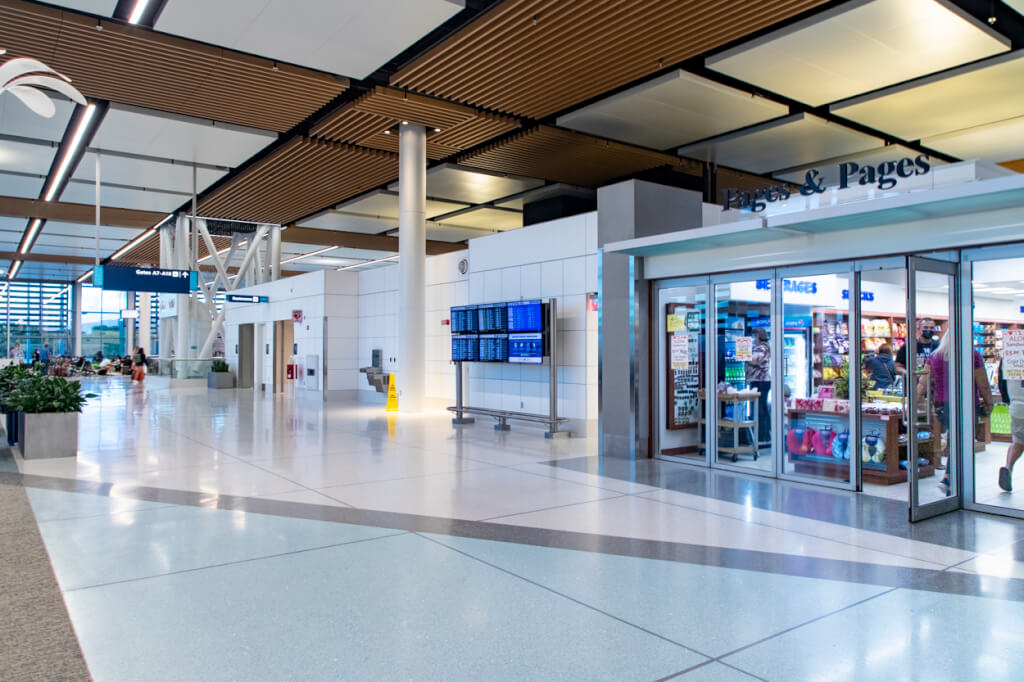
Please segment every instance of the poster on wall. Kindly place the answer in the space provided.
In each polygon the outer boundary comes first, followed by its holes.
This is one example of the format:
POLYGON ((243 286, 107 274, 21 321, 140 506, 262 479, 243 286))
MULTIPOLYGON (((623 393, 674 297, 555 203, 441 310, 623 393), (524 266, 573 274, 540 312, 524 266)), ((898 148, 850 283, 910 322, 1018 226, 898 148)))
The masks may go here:
POLYGON ((1024 330, 1005 330, 1002 336, 1003 347, 1002 364, 1004 375, 1007 380, 1024 380, 1024 330))
POLYGON ((753 358, 753 337, 743 336, 735 338, 735 360, 739 362, 751 362, 753 358))
POLYGON ((671 368, 678 371, 685 370, 689 368, 689 333, 672 333, 670 346, 671 358, 671 368))
POLYGON ((666 326, 669 333, 681 332, 686 331, 685 320, 685 316, 676 314, 668 314, 666 320, 666 326))

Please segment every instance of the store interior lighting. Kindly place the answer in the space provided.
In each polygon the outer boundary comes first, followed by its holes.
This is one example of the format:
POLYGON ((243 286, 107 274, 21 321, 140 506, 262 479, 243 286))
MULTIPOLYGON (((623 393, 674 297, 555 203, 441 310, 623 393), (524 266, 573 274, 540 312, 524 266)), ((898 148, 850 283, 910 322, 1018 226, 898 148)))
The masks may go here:
POLYGON ((84 136, 95 113, 96 109, 96 104, 89 104, 86 108, 69 145, 62 158, 57 170, 52 179, 44 197, 44 201, 52 201, 56 193, 69 169, 71 161, 75 156, 83 140, 84 136))

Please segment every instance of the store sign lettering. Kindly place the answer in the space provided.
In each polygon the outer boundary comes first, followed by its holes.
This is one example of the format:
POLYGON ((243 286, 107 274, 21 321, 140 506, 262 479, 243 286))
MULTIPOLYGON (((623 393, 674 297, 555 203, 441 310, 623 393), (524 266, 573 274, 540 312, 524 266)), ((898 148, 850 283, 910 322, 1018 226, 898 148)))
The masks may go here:
MULTIPOLYGON (((872 302, 875 300, 875 296, 874 292, 866 291, 861 291, 861 300, 865 302, 872 302)), ((842 297, 844 300, 848 300, 850 296, 850 293, 848 289, 842 289, 842 297)))
MULTIPOLYGON (((931 169, 929 156, 924 153, 914 158, 905 157, 897 161, 887 161, 874 165, 862 166, 854 161, 838 164, 840 182, 837 189, 846 189, 855 184, 863 186, 872 185, 883 191, 891 189, 897 185, 899 180, 928 173, 931 169)), ((748 209, 754 212, 764 211, 768 204, 789 199, 791 194, 788 184, 779 184, 750 191, 729 188, 724 190, 723 210, 738 209, 748 209)), ((802 196, 811 196, 824 193, 828 188, 824 185, 823 174, 815 168, 806 172, 804 181, 798 190, 802 196)))
MULTIPOLYGON (((787 280, 783 280, 783 291, 787 293, 814 294, 818 293, 818 286, 817 282, 809 281, 787 280)), ((756 280, 756 289, 771 291, 771 280, 767 279, 756 280)))

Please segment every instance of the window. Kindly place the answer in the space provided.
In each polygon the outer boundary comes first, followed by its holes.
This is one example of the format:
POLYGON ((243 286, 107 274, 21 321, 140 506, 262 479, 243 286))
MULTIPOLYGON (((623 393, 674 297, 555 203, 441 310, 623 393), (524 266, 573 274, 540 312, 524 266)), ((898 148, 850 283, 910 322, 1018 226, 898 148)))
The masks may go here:
POLYGON ((100 350, 105 357, 119 356, 123 351, 124 341, 124 326, 121 319, 121 310, 127 307, 127 296, 125 292, 105 290, 89 285, 82 285, 82 354, 90 357, 100 350))
POLYGON ((12 351, 18 345, 27 356, 45 344, 49 344, 52 352, 57 355, 71 352, 70 314, 71 296, 71 285, 63 283, 15 281, 4 283, 0 295, 0 325, 3 329, 3 342, 7 345, 5 350, 12 351))

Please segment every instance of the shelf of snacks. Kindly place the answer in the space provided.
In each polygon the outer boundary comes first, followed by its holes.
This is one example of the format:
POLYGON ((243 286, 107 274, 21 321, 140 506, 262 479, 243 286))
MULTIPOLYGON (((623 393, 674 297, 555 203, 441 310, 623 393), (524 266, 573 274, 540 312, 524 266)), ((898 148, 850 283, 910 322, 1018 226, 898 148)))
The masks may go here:
MULTIPOLYGON (((851 448, 848 431, 850 404, 848 400, 824 398, 790 399, 787 403, 788 430, 785 437, 786 451, 797 473, 848 480, 851 455, 861 457, 863 480, 868 483, 890 485, 905 482, 907 478, 905 461, 906 441, 899 434, 903 411, 901 399, 884 396, 874 399, 868 394, 862 406, 861 422, 863 434, 856 449, 851 448)), ((919 459, 919 477, 934 476, 934 464, 925 456, 919 459)))

